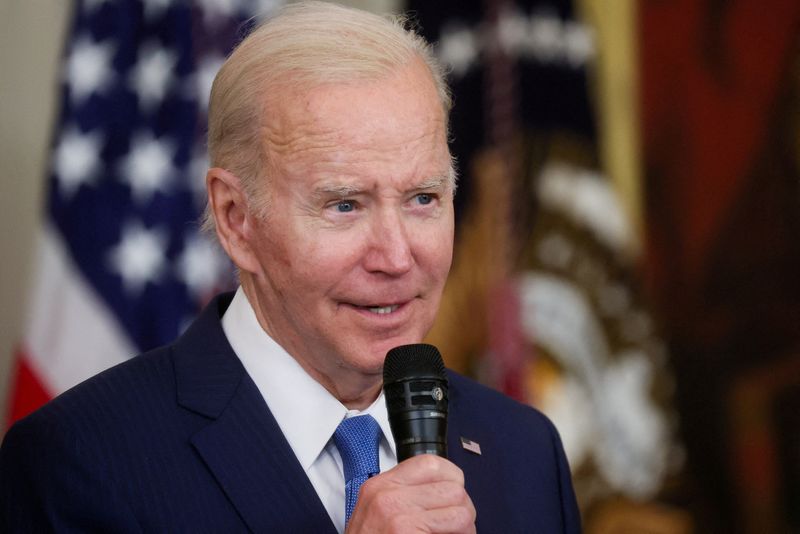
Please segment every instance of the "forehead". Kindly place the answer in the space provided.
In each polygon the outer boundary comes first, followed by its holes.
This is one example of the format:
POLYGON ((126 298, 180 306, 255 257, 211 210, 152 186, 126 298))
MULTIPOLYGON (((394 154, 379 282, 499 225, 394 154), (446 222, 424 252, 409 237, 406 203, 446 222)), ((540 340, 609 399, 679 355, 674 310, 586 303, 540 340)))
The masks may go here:
POLYGON ((262 128, 264 147, 268 161, 289 171, 294 167, 333 167, 383 164, 408 167, 418 165, 449 165, 449 152, 447 148, 445 115, 432 78, 424 63, 415 60, 378 80, 319 85, 304 91, 285 86, 272 93, 265 104, 266 113, 262 128))

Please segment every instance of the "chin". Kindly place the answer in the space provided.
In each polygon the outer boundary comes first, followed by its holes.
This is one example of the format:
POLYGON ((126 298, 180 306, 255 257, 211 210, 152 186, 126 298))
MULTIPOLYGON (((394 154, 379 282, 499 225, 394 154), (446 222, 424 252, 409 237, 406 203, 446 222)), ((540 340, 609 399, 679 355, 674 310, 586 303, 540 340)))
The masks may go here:
POLYGON ((366 375, 382 374, 383 365, 387 354, 391 349, 403 345, 421 343, 424 336, 414 332, 405 332, 395 335, 381 338, 363 339, 359 342, 351 343, 340 352, 342 364, 356 368, 366 375))
POLYGON ((418 336, 404 336, 402 337, 398 337, 383 341, 376 346, 374 350, 377 359, 379 356, 381 368, 388 352, 398 346, 421 343, 422 338, 418 336))

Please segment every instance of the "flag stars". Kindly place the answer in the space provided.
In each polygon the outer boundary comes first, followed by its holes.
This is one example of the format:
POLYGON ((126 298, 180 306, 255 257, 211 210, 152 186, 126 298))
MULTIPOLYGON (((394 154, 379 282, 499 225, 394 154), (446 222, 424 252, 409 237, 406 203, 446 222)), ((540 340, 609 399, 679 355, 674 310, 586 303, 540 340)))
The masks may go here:
POLYGON ((460 77, 467 73, 476 61, 480 52, 480 46, 477 38, 476 33, 461 25, 454 25, 444 29, 440 40, 438 44, 438 54, 443 62, 450 65, 456 77, 460 77))
POLYGON ((121 172, 123 181, 130 185, 134 201, 142 206, 151 200, 157 191, 166 192, 176 170, 172 160, 175 152, 174 142, 168 139, 156 139, 150 134, 139 133, 133 137, 132 145, 128 154, 121 162, 121 172))
POLYGON ((188 182, 187 181, 188 189, 191 193, 195 204, 199 209, 204 209, 207 202, 206 179, 207 172, 209 168, 209 161, 205 147, 201 147, 195 146, 194 153, 189 165, 188 182))
POLYGON ((54 153, 53 166, 58 182, 61 194, 68 198, 72 197, 81 185, 94 182, 98 175, 101 165, 100 155, 104 138, 98 133, 83 133, 73 125, 66 128, 62 133, 54 153))
POLYGON ((565 26, 564 32, 565 50, 565 57, 573 67, 577 68, 591 60, 595 54, 595 49, 594 36, 591 30, 583 24, 570 23, 565 26))
POLYGON ((235 15, 240 9, 241 0, 196 0, 202 7, 204 25, 210 26, 221 17, 230 17, 235 15))
POLYGON ((282 6, 285 2, 285 0, 248 0, 250 1, 244 0, 244 13, 254 13, 262 15, 266 15, 282 6))
POLYGON ((202 7, 203 17, 203 21, 206 26, 211 26, 216 23, 222 18, 229 18, 239 16, 247 17, 252 15, 265 16, 285 3, 285 0, 195 0, 202 7))
POLYGON ((190 237, 176 264, 177 277, 184 282, 195 299, 200 300, 209 295, 219 284, 225 269, 226 263, 219 249, 205 237, 199 234, 195 234, 190 237))
POLYGON ((442 61, 452 67, 452 75, 457 79, 462 77, 478 63, 484 53, 499 45, 502 50, 514 59, 525 60, 533 60, 545 64, 561 64, 574 68, 579 68, 592 60, 595 54, 595 45, 593 35, 584 24, 563 21, 554 14, 543 12, 528 16, 518 11, 503 11, 500 16, 495 27, 486 26, 473 28, 468 28, 459 23, 451 24, 443 28, 437 48, 437 53, 442 61))
POLYGON ((504 51, 507 53, 515 56, 521 54, 524 50, 525 44, 528 37, 529 31, 527 20, 524 16, 517 12, 504 12, 499 18, 496 30, 498 39, 504 51))
POLYGON ((559 19, 554 16, 545 15, 533 18, 530 23, 530 38, 527 44, 532 55, 541 61, 546 62, 556 61, 559 57, 562 47, 563 42, 562 25, 559 19))
POLYGON ((66 63, 66 76, 72 102, 77 105, 82 104, 91 94, 104 92, 111 84, 113 73, 111 63, 114 52, 113 46, 109 42, 100 43, 85 35, 78 38, 73 45, 66 63))
POLYGON ((127 223, 123 228, 121 239, 118 245, 109 252, 109 262, 110 268, 121 276, 124 290, 132 296, 138 296, 143 290, 146 284, 158 282, 165 270, 166 233, 156 229, 146 229, 137 221, 127 223))
POLYGON ((173 71, 177 63, 175 54, 153 42, 149 42, 140 48, 138 61, 131 74, 130 82, 133 89, 137 95, 143 112, 151 112, 156 106, 162 102, 169 89, 173 71))
POLYGON ((202 59, 199 64, 198 68, 193 77, 196 98, 202 109, 205 113, 208 109, 211 88, 214 80, 225 59, 222 55, 216 54, 210 54, 202 59))

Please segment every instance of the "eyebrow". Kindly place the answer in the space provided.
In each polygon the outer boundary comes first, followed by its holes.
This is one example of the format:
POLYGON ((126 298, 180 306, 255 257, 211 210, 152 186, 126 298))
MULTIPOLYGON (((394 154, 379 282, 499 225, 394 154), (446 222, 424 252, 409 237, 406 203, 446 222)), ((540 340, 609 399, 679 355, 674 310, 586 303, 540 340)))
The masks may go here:
POLYGON ((344 198, 361 193, 363 190, 357 186, 345 184, 324 184, 314 190, 314 194, 317 196, 334 196, 340 198, 344 198))
POLYGON ((417 185, 414 189, 419 190, 440 189, 444 189, 449 181, 449 178, 446 176, 437 176, 429 179, 417 185))
MULTIPOLYGON (((363 193, 363 189, 355 185, 330 183, 321 185, 315 189, 313 195, 321 197, 328 197, 332 196, 338 198, 345 198, 363 193)), ((411 190, 433 190, 446 188, 450 180, 448 176, 439 175, 428 179, 414 186, 411 190)))

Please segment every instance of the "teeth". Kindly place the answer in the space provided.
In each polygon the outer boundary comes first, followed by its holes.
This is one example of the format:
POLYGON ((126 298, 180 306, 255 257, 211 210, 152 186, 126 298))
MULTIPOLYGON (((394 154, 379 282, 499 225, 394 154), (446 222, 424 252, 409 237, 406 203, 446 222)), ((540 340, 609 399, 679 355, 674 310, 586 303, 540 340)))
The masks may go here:
POLYGON ((381 314, 387 314, 392 312, 396 310, 398 307, 397 305, 391 305, 393 306, 377 307, 372 307, 368 308, 372 313, 381 314))

